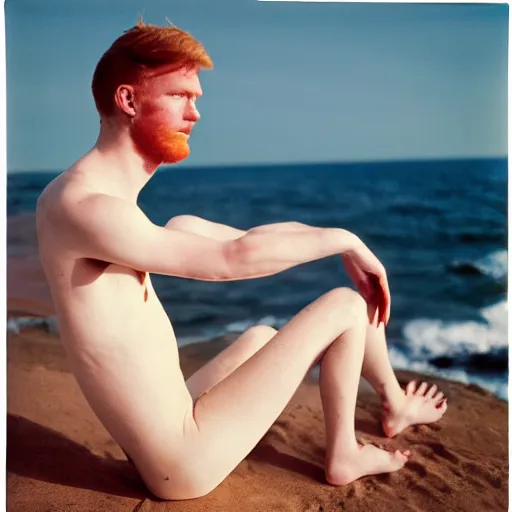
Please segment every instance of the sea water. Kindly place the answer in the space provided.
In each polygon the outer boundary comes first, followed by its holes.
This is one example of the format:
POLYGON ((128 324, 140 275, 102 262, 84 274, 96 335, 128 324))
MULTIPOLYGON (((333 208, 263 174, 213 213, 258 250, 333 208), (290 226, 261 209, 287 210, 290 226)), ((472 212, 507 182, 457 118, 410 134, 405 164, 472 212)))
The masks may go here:
MULTIPOLYGON (((195 215, 242 229, 273 222, 298 221, 314 226, 339 227, 356 233, 383 263, 388 275, 392 300, 391 318, 387 331, 391 359, 394 367, 420 371, 480 385, 507 400, 508 361, 507 316, 507 160, 501 159, 341 164, 319 164, 193 168, 182 166, 160 169, 140 194, 139 205, 155 223, 163 225, 173 216, 181 214, 195 215)), ((239 333, 258 322, 280 327, 307 304, 334 287, 351 286, 338 255, 304 264, 274 276, 253 280, 219 283, 152 275, 154 287, 173 323, 180 345, 211 338, 229 332, 239 333)), ((8 215, 34 211, 37 198, 43 187, 59 173, 30 172, 8 174, 8 215)))

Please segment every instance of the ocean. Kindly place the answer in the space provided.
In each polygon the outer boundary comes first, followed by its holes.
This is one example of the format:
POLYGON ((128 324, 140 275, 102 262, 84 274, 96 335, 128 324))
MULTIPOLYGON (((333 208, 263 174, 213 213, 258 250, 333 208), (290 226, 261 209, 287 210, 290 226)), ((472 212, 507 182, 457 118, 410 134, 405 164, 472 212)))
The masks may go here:
MULTIPOLYGON (((507 159, 414 161, 377 163, 280 165, 196 168, 180 166, 160 169, 141 193, 138 203, 151 220, 163 226, 174 215, 190 214, 243 229, 272 222, 297 221, 320 227, 340 227, 356 233, 384 264, 388 274, 392 300, 391 318, 387 331, 390 356, 394 367, 432 374, 463 382, 478 384, 508 401, 507 236, 507 159)), ((215 283, 152 275, 154 287, 173 323, 180 345, 213 338, 224 333, 241 332, 257 322, 280 327, 307 304, 334 287, 351 286, 338 255, 301 265, 277 275, 260 279, 222 283, 215 283)), ((34 211, 38 194, 58 172, 8 173, 7 212, 9 216, 34 211)))

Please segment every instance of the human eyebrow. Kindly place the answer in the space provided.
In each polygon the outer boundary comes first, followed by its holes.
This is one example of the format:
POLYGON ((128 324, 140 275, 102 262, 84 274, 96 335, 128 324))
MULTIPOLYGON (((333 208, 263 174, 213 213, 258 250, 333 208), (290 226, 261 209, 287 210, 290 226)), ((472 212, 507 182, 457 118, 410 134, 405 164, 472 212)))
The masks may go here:
POLYGON ((177 88, 178 89, 171 89, 168 93, 168 94, 173 95, 185 95, 189 98, 193 99, 197 99, 203 95, 200 93, 194 92, 190 90, 177 88))

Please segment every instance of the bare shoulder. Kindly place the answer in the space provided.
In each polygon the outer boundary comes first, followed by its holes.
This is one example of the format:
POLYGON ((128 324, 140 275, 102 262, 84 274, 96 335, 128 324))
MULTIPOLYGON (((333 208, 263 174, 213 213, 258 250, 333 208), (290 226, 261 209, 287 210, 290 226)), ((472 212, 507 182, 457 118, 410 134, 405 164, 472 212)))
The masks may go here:
POLYGON ((81 166, 81 169, 76 167, 64 172, 49 184, 40 196, 37 207, 37 227, 40 246, 46 254, 51 254, 52 259, 90 259, 103 261, 135 269, 144 269, 147 253, 155 251, 156 247, 161 246, 162 232, 167 232, 164 228, 160 228, 151 222, 138 205, 112 193, 111 188, 97 170, 81 166))
POLYGON ((54 260, 57 251, 60 259, 83 260, 97 260, 143 272, 206 280, 224 280, 230 278, 231 252, 224 241, 220 241, 200 234, 167 229, 152 222, 136 203, 114 194, 107 181, 101 179, 101 173, 94 171, 89 172, 64 174, 48 186, 39 203, 38 235, 40 239, 40 247, 46 248, 46 253, 54 260))
POLYGON ((71 204, 76 200, 90 192, 91 187, 82 177, 75 167, 71 167, 55 178, 44 188, 39 197, 37 202, 36 211, 37 216, 43 218, 48 214, 59 212, 64 208, 71 204))
POLYGON ((37 201, 36 210, 36 220, 38 236, 40 244, 44 244, 47 239, 51 239, 51 245, 65 246, 73 227, 69 222, 71 218, 76 222, 80 216, 85 214, 84 202, 102 194, 102 190, 94 184, 91 180, 86 178, 79 168, 71 167, 54 179, 44 188, 37 201), (58 237, 54 237, 55 233, 58 233, 58 237))

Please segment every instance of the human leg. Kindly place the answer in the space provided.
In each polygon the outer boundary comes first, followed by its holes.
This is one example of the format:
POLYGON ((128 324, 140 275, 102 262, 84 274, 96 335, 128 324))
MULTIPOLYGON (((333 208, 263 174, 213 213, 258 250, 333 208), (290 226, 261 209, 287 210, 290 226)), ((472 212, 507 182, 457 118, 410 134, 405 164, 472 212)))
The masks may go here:
POLYGON ((394 471, 402 468, 410 452, 399 452, 391 453, 369 445, 363 447, 358 444, 355 434, 355 413, 357 394, 364 354, 367 319, 362 309, 360 320, 352 328, 345 332, 329 347, 321 361, 320 372, 320 389, 324 413, 326 433, 326 449, 325 472, 327 481, 334 485, 344 485, 365 475, 394 471))
POLYGON ((277 333, 276 329, 266 325, 254 325, 241 334, 233 343, 223 350, 188 378, 186 382, 187 386, 194 402, 201 394, 208 392, 214 386, 256 353, 260 349, 277 333))
MULTIPOLYGON (((415 382, 409 383, 405 391, 400 387, 389 358, 384 327, 381 323, 380 327, 374 323, 369 323, 367 327, 365 350, 362 371, 362 375, 372 386, 381 398, 383 403, 383 430, 388 437, 393 437, 410 425, 437 422, 447 410, 446 400, 443 401, 444 395, 435 385, 429 388, 427 383, 423 382, 418 388, 415 382)), ((369 318, 373 318, 373 311, 369 310, 369 318)))
MULTIPOLYGON (((430 423, 438 420, 446 410, 446 403, 441 403, 444 396, 434 384, 426 393, 428 386, 424 383, 416 389, 416 383, 410 383, 405 393, 401 388, 390 362, 387 346, 384 326, 365 321, 366 329, 362 375, 374 388, 383 401, 383 429, 387 436, 392 437, 413 423, 430 423)), ((186 383, 194 401, 202 394, 207 392, 264 346, 277 332, 274 328, 264 325, 255 325, 247 330, 234 342, 191 376, 186 383)), ((338 372, 342 362, 338 361, 333 367, 333 372, 338 372)), ((374 318, 373 309, 369 307, 368 318, 374 318)), ((323 353, 316 358, 315 364, 322 360, 323 353)), ((327 360, 322 364, 326 376, 327 360)), ((330 359, 335 352, 333 346, 330 359)), ((331 385, 323 389, 334 389, 331 385)), ((338 432, 336 426, 333 431, 338 432)))
MULTIPOLYGON (((305 308, 256 353, 196 400, 184 423, 184 446, 180 464, 170 460, 165 471, 173 476, 156 480, 153 476, 147 484, 156 494, 167 499, 183 499, 205 495, 218 485, 254 447, 279 416, 308 372, 321 355, 326 356, 331 347, 351 347, 341 351, 344 355, 336 358, 342 366, 328 380, 332 386, 337 386, 339 390, 325 400, 326 408, 336 408, 339 412, 328 412, 328 418, 336 418, 354 424, 355 398, 364 348, 364 328, 360 328, 366 311, 366 304, 358 294, 349 289, 334 289, 305 308), (351 365, 360 368, 354 372, 351 365), (344 396, 340 389, 348 390, 344 396)), ((405 457, 400 454, 389 456, 384 452, 388 460, 384 465, 379 461, 380 471, 396 470, 396 461, 403 465, 405 457)), ((370 465, 376 457, 358 460, 356 451, 352 461, 362 467, 370 465)), ((347 439, 352 435, 349 427, 342 425, 343 437, 354 445, 355 439, 347 439)), ((343 439, 339 437, 329 445, 332 450, 340 449, 343 439)), ((328 419, 332 439, 336 438, 335 427, 328 419)), ((339 460, 338 454, 329 454, 328 460, 339 460)), ((375 472, 368 467, 358 476, 375 472)))

